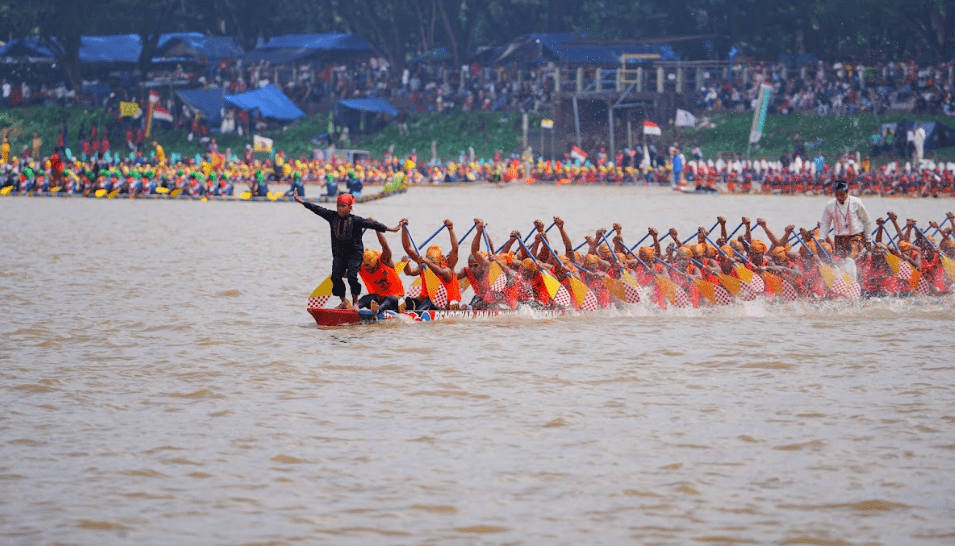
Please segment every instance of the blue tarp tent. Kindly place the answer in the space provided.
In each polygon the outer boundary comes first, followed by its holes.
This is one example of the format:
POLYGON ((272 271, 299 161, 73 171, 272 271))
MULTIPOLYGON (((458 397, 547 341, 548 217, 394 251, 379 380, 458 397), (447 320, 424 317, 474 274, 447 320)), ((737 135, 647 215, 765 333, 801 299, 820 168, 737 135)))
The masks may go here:
POLYGON ((40 38, 34 37, 27 37, 25 38, 18 38, 10 41, 0 49, 0 57, 5 57, 43 59, 53 60, 57 54, 47 45, 42 43, 40 38))
POLYGON ((667 44, 647 43, 597 42, 566 33, 560 34, 531 34, 518 37, 507 46, 496 62, 500 63, 513 61, 532 64, 542 64, 548 62, 565 65, 620 66, 622 54, 642 54, 648 59, 671 61, 680 60, 678 54, 667 44))
POLYGON ((140 36, 132 33, 125 35, 99 36, 82 36, 79 52, 80 61, 85 64, 94 63, 137 63, 142 49, 140 36))
MULTIPOLYGON (((169 57, 173 56, 215 59, 241 56, 244 53, 232 37, 209 37, 199 33, 169 33, 161 35, 157 43, 157 54, 169 51, 182 54, 164 56, 169 57)), ((84 36, 80 37, 79 60, 84 64, 107 63, 137 63, 142 50, 142 40, 138 34, 125 34, 126 35, 84 36)), ((55 59, 59 48, 56 38, 45 41, 35 37, 13 39, 0 50, 0 56, 55 59)), ((162 55, 158 55, 153 61, 162 61, 162 55)))
POLYGON ((293 121, 307 115, 295 105, 279 88, 271 84, 266 87, 235 95, 225 97, 224 101, 246 111, 258 110, 264 118, 272 118, 282 121, 293 121))
POLYGON ((209 89, 181 90, 176 92, 177 96, 189 107, 199 112, 202 118, 206 119, 211 126, 218 126, 221 122, 221 112, 224 104, 225 92, 223 88, 209 89))
POLYGON ((239 58, 246 53, 233 37, 221 37, 207 36, 197 33, 175 34, 163 35, 157 47, 155 56, 161 58, 183 58, 195 60, 239 58))
POLYGON ((361 98, 357 99, 347 99, 339 100, 337 104, 345 108, 361 111, 375 113, 384 113, 393 117, 398 115, 398 110, 390 104, 387 100, 375 98, 361 98))
POLYGON ((252 64, 262 61, 267 61, 273 64, 280 64, 306 58, 337 56, 359 54, 370 54, 372 50, 371 46, 361 37, 353 34, 330 33, 326 34, 294 34, 279 36, 274 38, 250 52, 242 59, 245 64, 252 64))

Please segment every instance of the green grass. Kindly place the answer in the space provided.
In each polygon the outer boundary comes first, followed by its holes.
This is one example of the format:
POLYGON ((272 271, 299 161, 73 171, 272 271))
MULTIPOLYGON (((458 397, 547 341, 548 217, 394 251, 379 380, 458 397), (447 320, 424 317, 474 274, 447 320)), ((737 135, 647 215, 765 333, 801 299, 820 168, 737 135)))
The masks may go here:
MULTIPOLYGON (((902 115, 878 116, 871 114, 837 117, 793 114, 768 116, 759 146, 751 148, 749 155, 754 158, 765 157, 770 160, 779 158, 782 153, 792 153, 796 140, 808 143, 806 153, 812 157, 820 149, 829 162, 848 152, 859 152, 863 157, 868 155, 870 137, 879 127, 880 123, 900 121, 904 119, 916 121, 935 121, 951 126, 955 125, 955 119, 944 116, 920 116, 902 115), (822 145, 813 147, 820 140, 822 145)), ((749 133, 752 125, 752 114, 713 114, 708 117, 717 126, 711 129, 683 129, 678 132, 672 128, 664 131, 662 142, 679 142, 686 153, 694 146, 700 146, 705 158, 713 157, 718 153, 747 153, 749 133)), ((946 161, 955 161, 955 147, 937 150, 938 159, 946 161)), ((872 160, 877 164, 888 162, 887 158, 882 157, 872 160)), ((926 157, 932 157, 932 152, 928 152, 926 157)))
MULTIPOLYGON (((518 114, 478 113, 444 115, 426 114, 409 116, 409 136, 400 136, 396 126, 390 125, 377 134, 358 136, 352 140, 351 147, 370 151, 374 157, 381 157, 393 144, 395 155, 404 156, 414 148, 422 161, 431 160, 431 140, 436 141, 438 157, 450 161, 473 146, 477 158, 491 158, 499 149, 506 155, 520 150, 522 116, 518 114)), ((871 114, 837 117, 793 114, 788 116, 768 116, 760 146, 750 150, 749 157, 775 159, 783 153, 791 153, 796 139, 809 143, 807 154, 814 155, 820 148, 830 162, 847 151, 867 155, 869 138, 882 122, 894 122, 905 118, 923 121, 932 120, 955 126, 955 119, 942 116, 876 116, 871 114), (819 148, 812 147, 818 140, 822 142, 819 148)), ((29 145, 35 131, 43 138, 45 154, 51 152, 63 120, 67 120, 73 152, 77 151, 76 133, 81 124, 88 129, 95 120, 101 127, 116 120, 99 109, 87 110, 81 107, 37 107, 0 109, 0 135, 9 134, 13 153, 18 153, 24 145, 29 145)), ((698 144, 707 158, 739 152, 746 154, 752 114, 706 114, 716 127, 711 129, 679 129, 665 127, 657 142, 667 144, 675 143, 686 152, 698 144)), ((274 139, 276 147, 292 157, 311 156, 312 138, 327 131, 327 113, 304 118, 282 130, 262 132, 264 136, 274 139)), ((175 152, 190 157, 204 150, 198 141, 188 142, 187 131, 158 129, 152 136, 166 148, 167 155, 175 152)), ((230 148, 238 155, 251 140, 249 136, 217 135, 220 151, 230 148)), ((955 161, 955 147, 936 151, 940 160, 955 161)), ((114 149, 121 148, 124 131, 122 135, 114 131, 112 144, 114 149)), ((530 128, 539 127, 540 116, 532 115, 529 124, 530 128)), ((536 144, 535 132, 530 137, 531 146, 536 144)), ((594 135, 598 141, 607 135, 594 135)))

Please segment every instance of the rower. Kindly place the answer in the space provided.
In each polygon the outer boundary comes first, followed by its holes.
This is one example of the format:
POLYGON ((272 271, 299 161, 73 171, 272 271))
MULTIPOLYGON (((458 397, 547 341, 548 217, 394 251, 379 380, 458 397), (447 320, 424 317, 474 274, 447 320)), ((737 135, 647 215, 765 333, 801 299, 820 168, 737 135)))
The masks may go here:
MULTIPOLYGON (((407 219, 402 219, 398 225, 405 228, 402 232, 402 244, 406 253, 417 265, 407 265, 403 273, 410 276, 421 275, 421 295, 417 298, 405 298, 406 304, 412 310, 427 310, 439 308, 430 296, 429 286, 425 268, 431 271, 445 290, 448 308, 455 309, 459 306, 461 297, 459 283, 454 271, 458 258, 458 245, 451 220, 447 219, 443 222, 449 233, 451 244, 451 249, 448 255, 444 256, 443 251, 439 245, 433 245, 428 248, 424 256, 420 255, 418 251, 411 242, 407 227, 407 219)), ((430 290, 438 290, 437 286, 430 290)), ((354 199, 350 194, 342 194, 349 196, 354 199)))
MULTIPOLYGON (((359 273, 369 293, 358 300, 358 307, 370 309, 377 312, 394 311, 400 311, 400 300, 404 295, 404 287, 393 262, 390 248, 382 232, 375 232, 382 250, 364 249, 363 260, 359 273)), ((374 221, 374 217, 368 219, 374 221)))

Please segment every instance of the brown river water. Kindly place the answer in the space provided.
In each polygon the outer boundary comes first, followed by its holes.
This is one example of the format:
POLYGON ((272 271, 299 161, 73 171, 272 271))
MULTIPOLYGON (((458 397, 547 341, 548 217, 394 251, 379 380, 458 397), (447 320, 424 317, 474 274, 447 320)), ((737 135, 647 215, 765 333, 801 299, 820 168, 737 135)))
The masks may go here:
MULTIPOLYGON (((519 316, 463 321, 318 329, 305 310, 306 296, 331 271, 327 223, 294 203, 147 201, 0 197, 0 545, 221 545, 728 544, 949 545, 955 543, 955 300, 866 301, 860 305, 750 302, 716 310, 656 310, 644 307, 552 319, 526 312, 519 316)), ((631 245, 652 225, 662 232, 674 225, 684 237, 722 213, 733 228, 743 215, 766 218, 772 228, 815 225, 827 198, 684 195, 660 188, 484 186, 415 188, 405 194, 355 207, 355 213, 392 225, 405 216, 419 244, 449 217, 462 236, 476 215, 486 220, 497 243, 512 229, 529 230, 534 219, 562 215, 574 240, 618 221, 631 245)), ((940 221, 955 201, 866 198, 869 213, 940 221)))

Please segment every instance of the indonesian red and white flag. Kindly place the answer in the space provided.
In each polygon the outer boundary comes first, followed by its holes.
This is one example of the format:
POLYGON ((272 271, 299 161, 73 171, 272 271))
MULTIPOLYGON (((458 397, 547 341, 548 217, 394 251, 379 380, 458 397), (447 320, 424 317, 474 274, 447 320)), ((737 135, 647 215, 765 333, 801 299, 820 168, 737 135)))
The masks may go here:
POLYGON ((582 162, 586 160, 588 156, 588 154, 576 145, 572 147, 570 156, 577 161, 582 162))
POLYGON ((644 134, 649 135, 656 135, 658 136, 662 134, 659 126, 655 123, 646 119, 644 122, 644 134))
POLYGON ((155 104, 159 103, 160 97, 157 91, 151 90, 149 93, 149 102, 155 104))
POLYGON ((159 121, 163 121, 171 123, 174 121, 173 117, 169 111, 165 108, 157 104, 153 108, 152 116, 154 120, 159 121))

